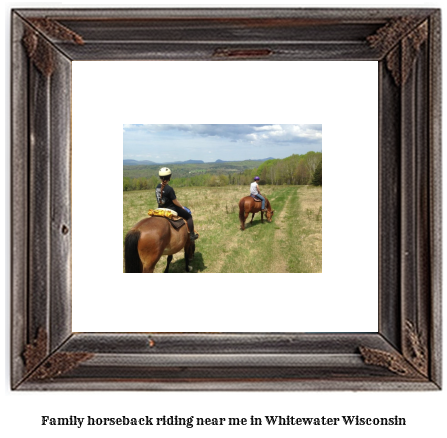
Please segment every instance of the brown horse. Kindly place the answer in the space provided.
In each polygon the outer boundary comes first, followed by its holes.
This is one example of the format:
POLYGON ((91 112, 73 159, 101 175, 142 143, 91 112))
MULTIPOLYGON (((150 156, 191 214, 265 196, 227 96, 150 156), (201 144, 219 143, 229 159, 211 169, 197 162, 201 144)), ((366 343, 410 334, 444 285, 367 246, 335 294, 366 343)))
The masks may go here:
MULTIPOLYGON (((264 212, 261 211, 262 202, 254 200, 251 196, 243 197, 239 202, 239 217, 241 225, 240 229, 245 231, 245 222, 249 214, 249 213, 253 213, 252 218, 249 224, 252 224, 255 213, 261 212, 261 221, 263 224, 263 216, 264 212)), ((267 221, 270 223, 274 212, 271 208, 270 202, 264 196, 265 200, 265 206, 267 210, 266 215, 267 221)))
POLYGON ((185 261, 185 268, 186 272, 190 272, 189 261, 193 259, 195 250, 195 243, 191 242, 188 230, 186 224, 177 230, 173 229, 167 219, 160 217, 150 217, 142 220, 135 225, 127 234, 125 240, 125 273, 153 273, 156 265, 162 255, 168 255, 166 268, 164 272, 167 273, 174 254, 184 249, 185 261))

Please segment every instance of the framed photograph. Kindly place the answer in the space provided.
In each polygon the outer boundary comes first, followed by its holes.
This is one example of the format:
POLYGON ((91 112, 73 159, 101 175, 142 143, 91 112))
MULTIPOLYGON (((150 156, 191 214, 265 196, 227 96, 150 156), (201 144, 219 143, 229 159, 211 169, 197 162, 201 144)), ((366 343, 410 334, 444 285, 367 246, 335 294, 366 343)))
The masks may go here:
MULTIPOLYGON (((12 12, 12 355, 11 388, 21 390, 434 390, 441 389, 441 21, 438 9, 17 9, 12 12), (104 269, 81 285, 76 263, 84 255, 77 251, 79 217, 88 215, 88 206, 77 200, 75 190, 79 175, 74 139, 75 109, 79 89, 73 80, 76 61, 94 61, 105 82, 117 63, 145 61, 145 66, 169 64, 175 73, 166 87, 174 87, 190 63, 203 62, 203 71, 237 65, 290 70, 295 61, 318 62, 327 74, 326 62, 354 67, 359 60, 376 62, 378 118, 363 117, 365 123, 377 127, 377 166, 373 162, 368 170, 377 180, 377 231, 362 227, 364 235, 378 235, 377 290, 377 330, 351 332, 336 328, 312 332, 294 322, 293 306, 276 295, 266 296, 273 312, 289 323, 259 329, 256 318, 258 313, 240 293, 214 304, 214 313, 204 306, 210 295, 188 305, 188 298, 169 295, 165 303, 133 303, 136 316, 139 306, 151 320, 148 329, 122 326, 118 331, 80 329, 72 306, 81 288, 88 294, 81 307, 89 307, 88 296, 101 296, 92 316, 98 320, 120 319, 120 307, 109 310, 105 278, 113 275, 104 269), (214 331, 214 325, 194 326, 174 324, 177 306, 187 313, 198 306, 211 322, 223 314, 227 320, 245 320, 244 329, 214 331)), ((342 298, 343 283, 331 291, 335 298, 329 309, 333 318, 342 320, 353 309, 342 298)), ((370 288, 371 279, 352 273, 346 265, 345 284, 358 293, 370 288)), ((97 213, 90 220, 92 252, 98 250, 102 238, 97 213)), ((180 278, 187 288, 191 278, 204 284, 217 278, 186 273, 180 278)), ((282 282, 284 274, 265 279, 270 290, 282 282)), ((202 86, 208 96, 216 96, 224 78, 213 87, 202 86)), ((259 280, 256 274, 236 274, 244 284, 259 280)), ((122 252, 119 248, 117 268, 122 278, 122 252)), ((123 84, 108 87, 110 93, 118 93, 123 84)), ((175 119, 144 123, 186 123, 175 119)), ((357 254, 359 268, 370 262, 357 254)), ((323 308, 316 303, 313 312, 322 314, 323 308)), ((121 248, 121 225, 116 229, 121 248)), ((121 119, 121 134, 124 123, 141 123, 121 119)), ((157 291, 157 281, 146 287, 157 291)), ((226 76, 229 87, 238 85, 226 76)), ((293 80, 286 81, 293 95, 293 80)), ((365 255, 374 244, 367 242, 365 255)), ((107 147, 98 141, 98 151, 107 147)), ((132 311, 123 304, 121 312, 132 311)), ((119 150, 121 171, 123 155, 119 150)))
MULTIPOLYGON (((322 273, 322 125, 305 123, 281 124, 274 123, 164 124, 145 123, 141 124, 126 124, 123 128, 123 266, 126 273, 159 272, 232 273, 322 273), (251 233, 234 233, 238 229, 244 231, 250 227, 251 233), (137 250, 148 247, 158 247, 155 251, 137 250), (275 225, 267 228, 263 224, 271 224, 275 215, 275 225), (163 254, 167 256, 169 264, 164 262, 163 254), (162 245, 156 244, 161 239, 166 239, 162 245)), ((197 90, 197 102, 208 111, 212 104, 199 96, 205 77, 219 83, 224 94, 231 86, 234 95, 235 82, 245 90, 243 112, 254 118, 252 108, 247 108, 249 102, 255 102, 259 87, 268 83, 258 64, 240 62, 227 63, 238 75, 230 80, 217 79, 221 63, 208 63, 199 69, 201 73, 192 87, 197 90), (257 84, 247 91, 247 84, 254 81, 255 74, 257 84), (214 71, 205 74, 204 70, 214 71)), ((177 100, 178 107, 189 99, 181 99, 180 93, 163 90, 164 100, 177 100)), ((263 103, 261 110, 264 114, 272 106, 277 114, 279 106, 290 109, 290 99, 283 105, 263 103)), ((179 62, 183 75, 188 71, 192 73, 198 64, 179 62)), ((234 108, 236 101, 232 96, 229 103, 219 96, 219 107, 234 108)), ((161 61, 155 68, 147 61, 148 75, 154 80, 154 70, 163 66, 161 61)), ((162 106, 151 95, 152 107, 162 106)), ((167 61, 161 70, 173 68, 167 61)), ((307 64, 294 62, 301 69, 307 64)), ((107 204, 112 205, 116 203, 112 197, 107 204)), ((198 109, 189 107, 191 112, 198 113, 198 109)), ((277 89, 276 93, 291 97, 277 89)), ((268 86, 274 87, 273 78, 268 86)), ((306 106, 301 98, 300 106, 306 106)), ((304 85, 313 81, 305 80, 304 85)))

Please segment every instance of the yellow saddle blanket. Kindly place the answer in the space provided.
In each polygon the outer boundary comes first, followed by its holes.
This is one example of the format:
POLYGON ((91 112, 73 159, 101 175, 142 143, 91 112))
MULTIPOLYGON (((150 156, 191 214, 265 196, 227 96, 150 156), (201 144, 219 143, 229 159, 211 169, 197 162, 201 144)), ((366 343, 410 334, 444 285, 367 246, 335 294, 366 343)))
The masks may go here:
POLYGON ((152 210, 151 208, 148 212, 149 217, 150 216, 158 216, 176 220, 180 219, 175 211, 168 209, 158 209, 152 210))

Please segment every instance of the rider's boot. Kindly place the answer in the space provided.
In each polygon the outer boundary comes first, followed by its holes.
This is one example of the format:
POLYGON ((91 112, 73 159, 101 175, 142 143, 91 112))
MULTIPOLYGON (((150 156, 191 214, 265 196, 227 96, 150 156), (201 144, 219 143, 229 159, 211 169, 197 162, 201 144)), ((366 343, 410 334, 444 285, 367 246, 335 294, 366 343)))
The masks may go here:
POLYGON ((190 239, 193 243, 197 238, 198 240, 199 235, 197 234, 193 231, 191 231, 190 234, 190 239))

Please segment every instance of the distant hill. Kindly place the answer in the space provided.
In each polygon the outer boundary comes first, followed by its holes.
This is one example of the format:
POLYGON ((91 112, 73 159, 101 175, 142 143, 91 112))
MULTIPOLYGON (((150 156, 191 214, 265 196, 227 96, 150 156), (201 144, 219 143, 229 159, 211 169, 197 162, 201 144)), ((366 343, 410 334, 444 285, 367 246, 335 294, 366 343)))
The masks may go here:
POLYGON ((267 158, 256 160, 253 161, 262 161, 262 162, 275 159, 276 158, 270 157, 268 158, 267 158))
MULTIPOLYGON (((262 162, 275 159, 276 158, 270 157, 269 158, 259 159, 254 159, 240 160, 243 161, 251 161, 262 162)), ((238 160, 228 161, 223 160, 219 159, 218 159, 214 162, 217 163, 226 163, 239 162, 238 160)))
POLYGON ((123 160, 123 166, 136 165, 152 165, 173 164, 204 164, 204 161, 200 160, 195 160, 179 161, 171 162, 159 163, 151 161, 145 160, 140 161, 136 160, 127 159, 123 160))
MULTIPOLYGON (((262 162, 275 159, 276 158, 270 157, 269 158, 259 159, 255 159, 239 160, 242 161, 251 161, 262 162)), ((213 163, 230 163, 239 162, 238 160, 228 161, 223 160, 219 159, 218 159, 213 163)))
POLYGON ((204 164, 204 161, 200 160, 189 160, 185 161, 180 161, 168 162, 162 164, 204 164))
POLYGON ((230 184, 244 185, 252 181, 254 175, 258 175, 262 178, 260 183, 278 185, 287 184, 307 185, 312 178, 318 163, 322 161, 322 152, 310 151, 303 155, 295 154, 283 159, 269 157, 269 158, 245 160, 241 161, 227 161, 220 159, 213 162, 204 162, 200 160, 189 160, 176 164, 171 162, 166 163, 134 165, 144 163, 134 160, 124 160, 133 164, 123 166, 123 190, 141 190, 155 186, 158 182, 159 169, 167 165, 172 171, 174 187, 199 186, 211 184, 212 180, 218 177, 219 185, 221 180, 230 184), (293 172, 289 172, 291 168, 293 172))
MULTIPOLYGON (((192 159, 185 161, 178 161, 161 163, 157 163, 152 161, 146 160, 139 161, 137 160, 126 159, 122 161, 124 166, 142 165, 146 165, 179 164, 205 164, 205 162, 201 160, 192 160, 192 159)), ((248 162, 246 161, 253 162, 262 162, 274 159, 274 158, 270 157, 268 158, 260 159, 256 159, 227 161, 219 159, 213 163, 227 163, 248 162)))
POLYGON ((204 161, 200 160, 186 160, 188 161, 179 162, 175 162, 172 164, 204 164, 204 161))
POLYGON ((159 163, 147 160, 143 160, 141 161, 129 159, 125 159, 124 161, 123 159, 123 165, 155 165, 159 163))

